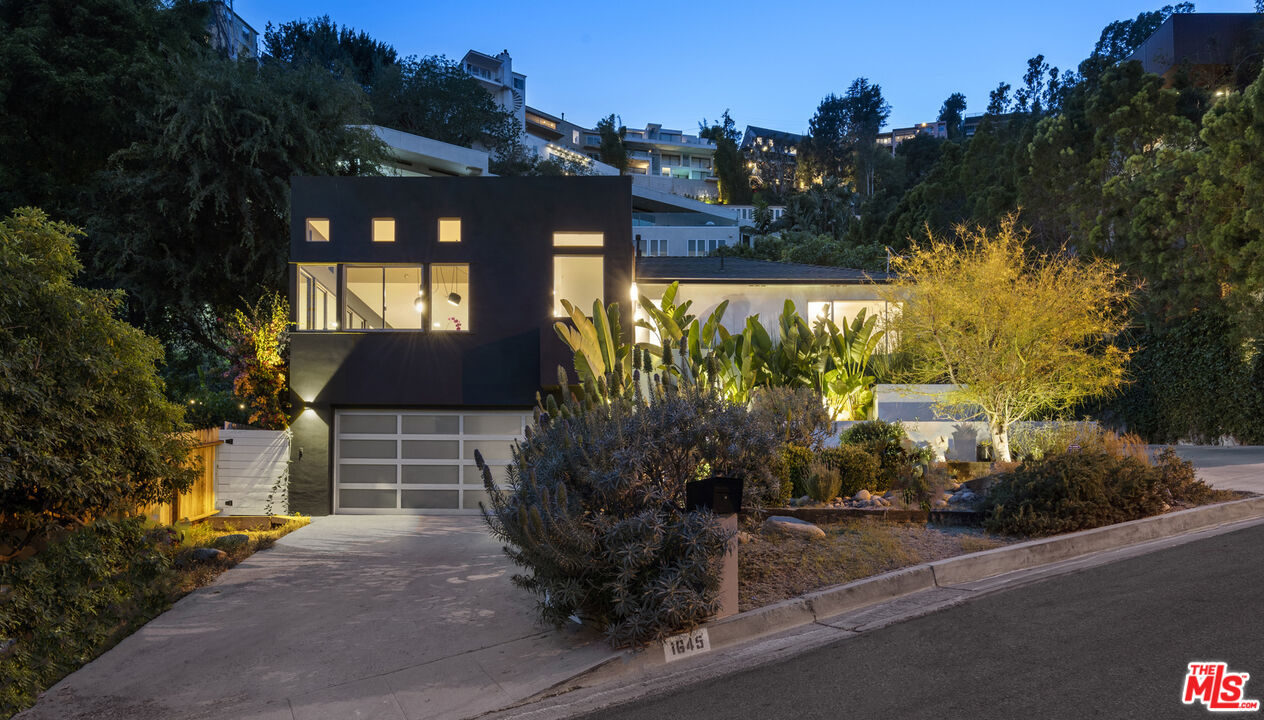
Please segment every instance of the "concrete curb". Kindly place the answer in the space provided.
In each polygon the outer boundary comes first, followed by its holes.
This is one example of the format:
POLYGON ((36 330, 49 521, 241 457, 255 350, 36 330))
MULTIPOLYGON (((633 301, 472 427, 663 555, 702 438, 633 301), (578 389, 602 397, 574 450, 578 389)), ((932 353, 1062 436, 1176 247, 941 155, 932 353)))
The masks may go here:
MULTIPOLYGON (((1101 552, 1253 518, 1264 517, 1264 496, 1188 509, 1154 517, 1012 545, 907 568, 824 589, 705 624, 713 651, 745 643, 759 638, 817 622, 861 608, 938 587, 957 585, 1101 552)), ((633 671, 643 671, 667 664, 661 647, 655 645, 636 651, 629 651, 534 698, 548 697, 582 685, 593 685, 633 671)))

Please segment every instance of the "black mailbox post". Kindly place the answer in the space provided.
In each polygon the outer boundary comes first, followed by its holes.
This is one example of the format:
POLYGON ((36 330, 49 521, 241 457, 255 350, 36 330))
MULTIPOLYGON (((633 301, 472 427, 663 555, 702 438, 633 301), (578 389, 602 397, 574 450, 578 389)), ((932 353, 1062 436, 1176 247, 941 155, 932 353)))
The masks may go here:
POLYGON ((708 509, 718 516, 721 524, 730 534, 729 544, 725 555, 722 573, 720 595, 721 607, 717 617, 724 617, 738 613, 738 543, 737 539, 738 523, 737 515, 742 509, 743 478, 712 477, 698 481, 689 482, 685 484, 686 510, 691 511, 708 509))
POLYGON ((686 483, 686 511, 709 509, 718 516, 741 513, 742 497, 744 481, 740 478, 711 477, 706 479, 686 483))

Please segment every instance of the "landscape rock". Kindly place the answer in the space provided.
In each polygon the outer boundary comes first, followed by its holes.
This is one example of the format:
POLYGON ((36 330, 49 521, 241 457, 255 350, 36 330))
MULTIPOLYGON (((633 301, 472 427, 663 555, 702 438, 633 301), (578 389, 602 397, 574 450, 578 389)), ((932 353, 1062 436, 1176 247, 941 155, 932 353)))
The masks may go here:
POLYGON ((754 539, 752 535, 745 531, 739 531, 737 534, 737 539, 740 544, 746 544, 750 543, 754 539))
POLYGON ((213 542, 215 546, 221 548, 233 548, 248 543, 250 539, 248 535, 243 533, 235 533, 233 534, 225 535, 218 538, 213 542))
POLYGON ((176 565, 184 567, 200 563, 209 564, 221 562, 227 559, 227 553, 219 549, 207 547, 197 547, 182 552, 176 559, 176 565))
POLYGON ((946 500, 941 499, 935 501, 932 505, 933 508, 940 509, 946 508, 948 504, 946 500))
POLYGON ((795 518, 783 516, 770 516, 763 522, 762 527, 764 532, 794 537, 801 537, 811 539, 825 538, 826 534, 821 528, 812 523, 795 518))
POLYGON ((860 501, 866 501, 870 500, 872 496, 870 492, 864 489, 862 489, 855 494, 854 499, 860 501))

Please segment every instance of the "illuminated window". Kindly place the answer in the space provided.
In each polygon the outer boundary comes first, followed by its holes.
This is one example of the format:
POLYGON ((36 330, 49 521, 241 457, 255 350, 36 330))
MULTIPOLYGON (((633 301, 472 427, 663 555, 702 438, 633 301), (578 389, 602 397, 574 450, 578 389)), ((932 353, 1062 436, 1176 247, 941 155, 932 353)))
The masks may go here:
POLYGON ((330 220, 326 218, 308 218, 306 221, 306 240, 309 242, 328 242, 330 239, 330 220))
POLYGON ((601 301, 604 306, 604 264, 602 256, 567 256, 559 255, 554 257, 554 317, 565 317, 566 313, 561 302, 564 299, 587 312, 591 309, 594 300, 601 301))
POLYGON ((346 309, 348 320, 356 322, 355 330, 396 329, 417 330, 422 329, 424 303, 418 303, 422 287, 422 268, 418 266, 347 266, 346 271, 346 309))
POLYGON ((470 311, 469 264, 435 264, 430 266, 431 330, 465 332, 470 331, 470 311))
POLYGON ((395 220, 392 218, 376 218, 372 220, 373 242, 395 242, 395 220))
POLYGON ((604 244, 604 234, 599 232, 555 232, 553 235, 553 245, 556 247, 602 247, 604 244))
POLYGON ((297 330, 333 330, 338 328, 335 291, 336 285, 336 266, 312 265, 303 265, 298 268, 297 296, 295 305, 298 309, 297 330))
POLYGON ((439 242, 444 243, 457 243, 461 242, 461 218, 440 218, 438 222, 439 238, 439 242))

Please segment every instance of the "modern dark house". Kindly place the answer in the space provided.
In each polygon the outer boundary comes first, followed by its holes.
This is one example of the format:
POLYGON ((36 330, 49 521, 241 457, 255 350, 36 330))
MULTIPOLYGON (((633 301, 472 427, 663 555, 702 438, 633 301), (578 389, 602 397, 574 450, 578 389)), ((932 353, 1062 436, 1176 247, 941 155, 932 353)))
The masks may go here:
POLYGON ((564 298, 589 309, 593 301, 619 302, 630 327, 638 295, 657 302, 671 283, 679 280, 678 301, 691 300, 697 313, 708 314, 721 302, 729 302, 725 325, 738 332, 756 314, 773 333, 786 298, 807 316, 842 320, 862 310, 878 313, 885 305, 871 277, 855 270, 715 257, 637 257, 633 235, 633 186, 629 177, 382 177, 372 178, 302 177, 292 182, 291 292, 294 328, 291 336, 290 377, 295 413, 291 427, 290 507, 302 513, 474 513, 485 494, 473 457, 477 449, 492 466, 508 465, 513 441, 521 438, 541 388, 557 385, 557 368, 572 368, 573 357, 554 331, 564 298))
POLYGON ((1170 85, 1179 69, 1185 69, 1193 83, 1210 88, 1219 88, 1232 82, 1240 64, 1252 60, 1250 46, 1259 44, 1262 38, 1261 15, 1257 13, 1176 13, 1168 17, 1127 59, 1141 62, 1146 72, 1162 75, 1170 85))
POLYGON ((459 512, 476 508, 485 495, 473 460, 475 449, 496 466, 507 463, 513 439, 520 438, 540 387, 557 384, 557 366, 570 366, 570 354, 553 331, 563 298, 589 305, 595 299, 625 303, 625 317, 630 317, 634 267, 630 179, 620 177, 490 178, 300 177, 292 184, 291 293, 295 327, 291 342, 291 384, 295 406, 290 483, 291 508, 302 513, 459 512))

